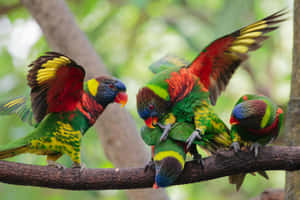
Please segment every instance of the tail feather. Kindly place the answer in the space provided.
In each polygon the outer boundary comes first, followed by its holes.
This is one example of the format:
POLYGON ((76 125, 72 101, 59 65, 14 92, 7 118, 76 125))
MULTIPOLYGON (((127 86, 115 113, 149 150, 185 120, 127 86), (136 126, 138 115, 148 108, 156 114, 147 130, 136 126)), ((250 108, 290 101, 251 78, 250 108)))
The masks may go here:
POLYGON ((19 154, 24 153, 28 150, 28 146, 26 145, 18 147, 5 150, 1 151, 0 152, 0 159, 3 159, 15 156, 19 154))
POLYGON ((263 177, 268 180, 269 178, 268 174, 264 171, 262 169, 261 171, 257 171, 257 173, 261 175, 263 177))
POLYGON ((232 184, 236 185, 236 191, 239 191, 242 185, 246 175, 245 173, 240 173, 242 174, 238 174, 230 176, 229 177, 229 183, 232 184))
MULTIPOLYGON (((241 187, 246 176, 246 173, 240 173, 242 174, 238 174, 230 176, 229 177, 229 183, 232 184, 236 185, 236 191, 239 191, 241 187)), ((265 171, 259 170, 261 171, 257 171, 257 173, 263 177, 268 180, 269 178, 269 177, 265 171)), ((255 176, 256 174, 256 172, 249 173, 252 175, 255 176)))

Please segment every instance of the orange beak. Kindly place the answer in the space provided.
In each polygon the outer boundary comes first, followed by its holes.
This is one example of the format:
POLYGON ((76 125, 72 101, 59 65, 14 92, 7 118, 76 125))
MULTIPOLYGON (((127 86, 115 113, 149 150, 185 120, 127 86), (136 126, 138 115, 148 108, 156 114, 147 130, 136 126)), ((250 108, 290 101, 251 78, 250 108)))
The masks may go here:
POLYGON ((153 185, 153 189, 158 189, 159 188, 157 184, 156 185, 156 181, 153 185))
POLYGON ((280 108, 278 108, 277 113, 282 114, 283 112, 284 111, 280 108))
POLYGON ((144 120, 146 125, 150 128, 156 128, 152 125, 156 125, 158 120, 158 118, 156 117, 151 117, 147 118, 146 120, 144 120))
POLYGON ((116 96, 114 101, 117 103, 122 104, 121 107, 124 107, 126 104, 128 100, 128 96, 126 92, 119 92, 116 96))
POLYGON ((235 119, 232 115, 230 119, 230 123, 231 125, 235 125, 239 124, 239 122, 236 118, 235 119))

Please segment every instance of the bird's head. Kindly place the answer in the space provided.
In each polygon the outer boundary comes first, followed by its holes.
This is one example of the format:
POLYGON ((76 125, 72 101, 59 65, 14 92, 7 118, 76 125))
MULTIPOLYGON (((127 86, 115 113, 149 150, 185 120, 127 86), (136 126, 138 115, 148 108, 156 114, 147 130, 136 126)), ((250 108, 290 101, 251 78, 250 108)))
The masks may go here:
POLYGON ((124 83, 123 83, 119 80, 115 78, 107 76, 101 76, 94 79, 90 79, 87 83, 88 90, 90 94, 94 97, 97 102, 98 103, 105 107, 107 105, 110 103, 115 102, 123 105, 122 106, 122 107, 126 105, 128 98, 126 91, 126 87, 124 83))
POLYGON ((231 115, 230 122, 231 125, 238 125, 255 129, 260 128, 261 128, 262 121, 265 115, 268 106, 266 102, 265 101, 260 99, 256 99, 248 100, 247 99, 240 102, 242 103, 238 103, 234 108, 231 115))
POLYGON ((171 157, 169 156, 159 161, 155 161, 155 169, 156 173, 155 178, 155 182, 153 186, 153 188, 158 189, 156 188, 162 187, 166 187, 172 184, 178 177, 182 171, 183 169, 183 165, 179 160, 174 157, 171 157))
POLYGON ((163 115, 169 107, 170 103, 159 96, 157 94, 147 87, 143 87, 145 88, 140 89, 137 95, 137 110, 140 117, 144 120, 146 125, 150 128, 154 128, 157 122, 163 115))

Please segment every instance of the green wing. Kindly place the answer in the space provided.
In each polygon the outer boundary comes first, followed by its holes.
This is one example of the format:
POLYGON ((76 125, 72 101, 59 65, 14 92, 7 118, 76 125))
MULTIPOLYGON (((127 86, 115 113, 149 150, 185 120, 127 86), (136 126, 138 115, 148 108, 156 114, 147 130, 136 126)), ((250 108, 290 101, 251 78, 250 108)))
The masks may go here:
MULTIPOLYGON (((190 135, 194 130, 195 127, 194 126, 192 123, 178 122, 172 126, 172 128, 169 133, 168 138, 178 141, 182 142, 186 142, 186 141, 190 135)), ((156 145, 160 143, 160 138, 162 134, 163 130, 161 128, 157 127, 153 128, 153 129, 146 127, 148 126, 143 126, 141 130, 141 134, 142 138, 147 145, 156 145)), ((194 143, 197 144, 203 145, 203 141, 195 140, 194 143)))
MULTIPOLYGON (((181 122, 176 122, 172 127, 168 135, 168 139, 185 143, 188 138, 195 129, 195 127, 193 123, 181 122)), ((211 132, 207 132, 202 138, 201 140, 195 140, 193 143, 197 145, 210 152, 215 152, 220 148, 226 148, 229 146, 221 144, 218 140, 219 139, 223 140, 223 138, 222 134, 217 134, 217 135, 211 132)), ((146 126, 144 126, 141 131, 141 134, 142 138, 147 145, 156 145, 160 144, 160 138, 162 134, 163 130, 158 127, 152 128, 154 129, 149 128, 146 126)), ((229 141, 230 141, 230 145, 231 143, 230 137, 228 134, 228 138, 225 139, 229 141)))
POLYGON ((152 72, 156 74, 166 69, 172 68, 174 67, 187 66, 188 64, 189 63, 182 59, 172 55, 166 55, 157 61, 153 63, 149 66, 149 68, 152 72))
POLYGON ((1 104, 0 107, 0 115, 4 115, 15 114, 23 121, 31 125, 31 126, 35 126, 37 124, 35 120, 34 121, 33 113, 31 107, 31 103, 29 97, 21 96, 13 99, 9 100, 6 102, 1 104))

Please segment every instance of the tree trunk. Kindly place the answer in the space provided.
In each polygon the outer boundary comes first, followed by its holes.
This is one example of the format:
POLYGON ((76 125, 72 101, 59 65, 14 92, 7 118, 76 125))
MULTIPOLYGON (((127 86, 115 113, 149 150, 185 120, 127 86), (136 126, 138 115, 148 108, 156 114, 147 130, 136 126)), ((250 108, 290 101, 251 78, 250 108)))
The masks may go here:
MULTIPOLYGON (((290 100, 288 105, 288 109, 286 117, 285 128, 285 132, 287 140, 287 144, 293 146, 300 145, 300 138, 299 134, 300 130, 300 74, 300 16, 300 0, 294 0, 294 34, 293 55, 292 76, 291 83, 291 87, 290 100)), ((296 171, 294 172, 286 172, 285 198, 287 200, 300 200, 300 171, 296 171)))
MULTIPOLYGON (((40 26, 51 48, 56 51, 63 53, 72 58, 82 65, 87 69, 87 77, 90 78, 99 75, 107 74, 105 67, 84 34, 79 28, 76 23, 73 16, 66 5, 63 0, 22 0, 23 5, 28 9, 40 26)), ((99 133, 102 145, 108 158, 113 162, 116 167, 132 167, 143 166, 149 159, 149 154, 139 136, 134 122, 130 115, 126 110, 122 109, 117 105, 110 105, 105 111, 95 125, 98 133, 99 133)), ((133 200, 138 200, 142 199, 149 200, 156 199, 154 200, 169 199, 164 191, 155 191, 151 189, 147 189, 149 190, 127 191, 129 198, 133 200)), ((134 96, 129 99, 133 100, 134 96)))

